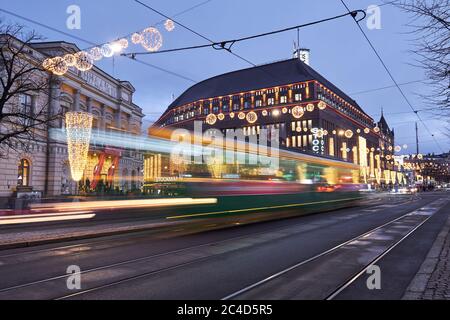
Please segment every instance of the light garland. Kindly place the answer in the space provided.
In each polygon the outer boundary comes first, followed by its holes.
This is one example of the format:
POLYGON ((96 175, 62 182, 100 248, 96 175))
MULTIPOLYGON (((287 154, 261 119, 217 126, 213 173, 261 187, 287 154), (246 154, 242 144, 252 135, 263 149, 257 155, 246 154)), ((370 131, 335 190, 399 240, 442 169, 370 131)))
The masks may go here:
POLYGON ((72 67, 76 65, 76 57, 72 54, 65 54, 63 58, 68 67, 72 67))
POLYGON ((68 66, 64 59, 65 58, 58 57, 56 57, 52 59, 52 68, 51 66, 52 71, 54 74, 62 76, 63 75, 67 72, 69 67, 68 66))
POLYGON ((206 123, 210 125, 214 125, 217 121, 217 116, 214 114, 209 114, 206 118, 206 123))
POLYGON ((93 67, 93 61, 89 54, 88 53, 84 51, 81 51, 75 54, 76 62, 75 66, 78 70, 83 71, 87 71, 92 69, 93 67))
POLYGON ((93 119, 93 115, 85 112, 68 112, 66 115, 66 126, 68 149, 68 154, 71 171, 72 179, 77 182, 82 179, 88 160, 88 154, 90 143, 93 119))
POLYGON ((313 104, 309 104, 306 106, 306 110, 309 112, 313 112, 315 110, 315 106, 313 104))
POLYGON ((169 32, 173 31, 175 28, 175 24, 172 20, 168 19, 168 21, 167 19, 164 25, 166 30, 169 32))
POLYGON ((102 59, 103 57, 102 51, 99 47, 95 47, 91 49, 90 48, 89 54, 94 61, 98 61, 102 59))
POLYGON ((104 44, 101 48, 102 55, 107 58, 109 58, 113 56, 114 55, 114 51, 111 45, 112 44, 104 44))
POLYGON ((139 33, 134 33, 131 38, 132 43, 137 45, 141 43, 143 39, 142 35, 139 33))
POLYGON ((249 122, 247 123, 253 124, 257 122, 258 118, 257 114, 256 113, 252 111, 247 114, 246 119, 249 122))
POLYGON ((263 116, 266 117, 268 116, 268 111, 267 110, 263 110, 262 113, 263 116))
POLYGON ((240 112, 238 115, 238 117, 240 120, 244 120, 246 117, 246 116, 244 112, 240 112))
POLYGON ((325 110, 327 107, 326 103, 322 101, 320 101, 318 105, 318 108, 321 110, 325 110))
POLYGON ((223 121, 225 119, 225 115, 222 113, 221 113, 217 116, 220 121, 223 121))
POLYGON ((155 52, 159 50, 162 46, 163 42, 163 38, 161 34, 158 29, 151 27, 146 29, 141 33, 142 39, 140 43, 147 51, 151 52, 155 52))
POLYGON ((299 106, 295 106, 292 110, 292 114, 294 118, 299 119, 303 117, 304 115, 304 110, 303 108, 299 106))
POLYGON ((352 138, 354 134, 352 130, 347 130, 346 132, 345 130, 345 134, 344 132, 346 138, 350 139, 352 138))

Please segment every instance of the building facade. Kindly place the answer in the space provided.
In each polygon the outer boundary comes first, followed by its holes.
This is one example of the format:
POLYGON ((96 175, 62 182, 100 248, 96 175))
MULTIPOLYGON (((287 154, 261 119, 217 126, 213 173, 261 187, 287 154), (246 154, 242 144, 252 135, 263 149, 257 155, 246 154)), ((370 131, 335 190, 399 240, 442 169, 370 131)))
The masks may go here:
POLYGON ((231 131, 242 130, 245 136, 259 139, 261 129, 278 130, 280 138, 279 144, 281 148, 322 157, 354 163, 362 166, 361 175, 364 181, 383 183, 385 172, 394 171, 394 133, 388 126, 384 117, 377 123, 351 98, 299 58, 295 58, 220 75, 194 85, 173 102, 151 130, 162 128, 182 128, 193 130, 195 121, 202 121, 204 131, 214 128, 225 134, 231 131))
MULTIPOLYGON (((7 155, 0 161, 0 198, 8 198, 20 191, 37 193, 44 197, 76 194, 80 186, 72 181, 68 157, 67 142, 63 139, 57 139, 58 134, 65 131, 64 114, 70 111, 84 111, 93 115, 93 135, 100 133, 119 133, 140 135, 143 115, 141 108, 133 103, 134 88, 129 82, 116 79, 95 66, 91 70, 82 72, 72 67, 64 76, 56 76, 44 71, 40 74, 49 82, 49 90, 29 95, 19 94, 11 103, 31 111, 47 103, 51 114, 61 114, 58 120, 45 126, 42 130, 39 140, 26 142, 27 148, 21 153, 20 144, 13 150, 9 150, 7 155)), ((136 150, 129 150, 125 148, 112 148, 101 141, 91 145, 89 153, 89 161, 82 184, 90 186, 93 191, 98 184, 105 185, 109 182, 109 188, 127 190, 140 187, 142 181, 143 155, 136 150)), ((41 42, 30 44, 27 51, 29 62, 40 66, 45 58, 81 51, 74 44, 63 42, 41 42)))

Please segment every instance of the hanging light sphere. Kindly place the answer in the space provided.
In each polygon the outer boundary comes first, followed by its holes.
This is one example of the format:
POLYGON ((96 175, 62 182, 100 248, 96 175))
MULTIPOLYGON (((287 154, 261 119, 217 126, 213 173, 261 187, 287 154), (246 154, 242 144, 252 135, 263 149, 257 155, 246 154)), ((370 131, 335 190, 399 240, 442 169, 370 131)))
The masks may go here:
POLYGON ((371 133, 370 132, 370 130, 371 129, 368 128, 364 129, 364 133, 367 134, 371 133))
POLYGON ((144 30, 141 35, 142 35, 142 40, 140 43, 147 51, 152 52, 158 51, 162 46, 163 42, 163 38, 160 32, 155 28, 151 27, 144 30))
POLYGON ((312 104, 308 104, 306 107, 306 110, 309 112, 313 112, 315 108, 316 107, 312 104))
POLYGON ((326 103, 322 101, 320 103, 319 101, 318 108, 321 110, 325 110, 327 107, 326 103))
POLYGON ((345 131, 345 137, 349 139, 353 137, 353 135, 354 135, 352 130, 349 130, 345 131))
POLYGON ((258 121, 258 117, 256 113, 252 111, 247 114, 246 119, 248 123, 253 124, 258 121))
POLYGON ((272 116, 276 117, 280 116, 281 112, 278 110, 273 110, 272 112, 272 116))
POLYGON ((241 120, 244 120, 246 117, 245 113, 242 112, 238 114, 238 118, 241 120))
POLYGON ((111 45, 109 44, 104 44, 101 48, 102 55, 107 58, 109 58, 113 56, 114 55, 114 51, 111 45))
POLYGON ((54 74, 59 75, 63 75, 67 72, 69 67, 68 66, 63 57, 56 57, 52 59, 52 65, 53 63, 51 70, 54 74))
POLYGON ((48 58, 44 60, 42 64, 43 68, 49 71, 52 71, 53 63, 53 59, 49 58, 48 58))
POLYGON ((88 160, 88 154, 90 143, 91 133, 93 120, 93 116, 91 114, 84 112, 69 112, 65 114, 68 149, 68 156, 73 180, 77 182, 82 179, 88 160))
POLYGON ((65 62, 68 65, 66 66, 72 67, 76 65, 76 57, 72 54, 65 54, 63 58, 65 62))
POLYGON ((206 123, 210 125, 214 125, 217 121, 217 116, 214 114, 209 114, 206 119, 206 123))
POLYGON ((131 38, 132 43, 135 44, 140 44, 142 42, 143 38, 141 34, 139 33, 134 33, 131 38))
POLYGON ((287 114, 289 110, 288 111, 288 107, 287 109, 286 107, 282 109, 282 113, 285 114, 287 114))
POLYGON ((123 49, 127 49, 129 46, 129 41, 125 38, 121 38, 123 39, 118 40, 118 42, 122 48, 123 49))
POLYGON ((231 119, 234 119, 235 117, 235 113, 233 112, 231 113, 229 114, 231 115, 229 115, 231 119))
POLYGON ((299 106, 295 106, 292 110, 292 114, 294 118, 299 119, 303 117, 304 115, 304 110, 303 108, 299 106))
POLYGON ((225 119, 225 115, 222 113, 221 113, 217 116, 220 121, 223 121, 225 119))
POLYGON ((395 148, 395 152, 397 152, 397 153, 402 151, 402 147, 400 146, 396 146, 395 148))
POLYGON ((98 47, 93 47, 89 52, 89 54, 94 61, 98 61, 102 59, 103 57, 102 50, 98 47))
POLYGON ((167 19, 164 25, 166 30, 169 32, 173 31, 175 28, 175 24, 172 20, 168 19, 168 21, 167 19))
POLYGON ((76 60, 76 62, 75 66, 78 70, 83 71, 87 71, 93 68, 93 61, 91 57, 88 53, 84 51, 81 51, 75 54, 76 60))
POLYGON ((381 131, 379 127, 378 126, 374 128, 374 132, 377 133, 379 133, 381 131))

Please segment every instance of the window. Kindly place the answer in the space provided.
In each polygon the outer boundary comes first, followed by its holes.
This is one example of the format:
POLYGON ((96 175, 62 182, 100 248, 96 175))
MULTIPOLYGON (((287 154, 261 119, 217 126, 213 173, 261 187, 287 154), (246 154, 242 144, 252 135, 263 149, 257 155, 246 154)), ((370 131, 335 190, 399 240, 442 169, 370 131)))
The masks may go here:
POLYGON ((245 101, 244 104, 244 109, 249 109, 251 106, 251 102, 249 101, 245 101))
POLYGON ((240 104, 238 103, 234 103, 233 106, 233 111, 237 111, 240 110, 240 104))
POLYGON ((20 187, 28 187, 30 182, 29 179, 30 165, 28 160, 24 159, 22 159, 19 164, 18 169, 18 176, 17 185, 20 187))
POLYGON ((19 104, 20 104, 19 108, 19 112, 23 114, 23 116, 21 116, 22 120, 22 124, 25 126, 29 126, 32 125, 32 119, 29 118, 33 116, 32 97, 32 96, 25 94, 20 94, 19 97, 19 104))
POLYGON ((297 102, 302 100, 302 95, 300 93, 296 93, 294 97, 295 101, 297 102))
POLYGON ((287 103, 287 96, 281 96, 280 99, 280 103, 285 104, 283 103, 287 103))
POLYGON ((257 101, 256 99, 256 107, 261 107, 262 105, 262 100, 258 99, 257 101))
POLYGON ((275 100, 272 96, 272 98, 268 98, 268 105, 274 105, 275 104, 275 100))

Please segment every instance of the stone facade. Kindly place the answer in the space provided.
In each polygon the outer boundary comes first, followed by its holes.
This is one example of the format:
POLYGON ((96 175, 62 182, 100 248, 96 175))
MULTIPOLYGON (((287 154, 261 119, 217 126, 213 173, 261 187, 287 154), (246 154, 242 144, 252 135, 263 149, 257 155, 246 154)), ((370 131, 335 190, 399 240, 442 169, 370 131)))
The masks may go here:
MULTIPOLYGON (((93 135, 121 134, 126 135, 137 135, 141 134, 142 119, 144 115, 141 108, 133 103, 134 88, 129 82, 116 79, 95 66, 89 71, 81 72, 72 67, 64 76, 55 76, 45 72, 41 75, 48 78, 50 89, 48 93, 41 92, 32 98, 33 108, 39 103, 48 103, 51 114, 64 114, 69 111, 83 111, 91 113, 94 117, 93 128, 93 135)), ((20 162, 24 159, 29 163, 29 179, 26 186, 46 197, 60 196, 62 194, 74 194, 77 190, 77 186, 71 179, 67 146, 64 139, 59 138, 65 131, 64 121, 62 116, 61 119, 43 128, 42 141, 29 141, 30 147, 24 152, 10 150, 6 156, 0 160, 0 198, 9 198, 14 194, 18 186, 19 168, 20 162)), ((114 172, 114 188, 130 190, 127 184, 140 187, 142 183, 143 155, 137 150, 127 150, 126 146, 114 145, 115 153, 120 155, 119 166, 114 172), (131 174, 129 176, 121 176, 123 172, 131 174)), ((40 63, 47 57, 59 56, 80 51, 74 44, 63 42, 41 42, 31 44, 29 52, 36 64, 40 63)), ((93 170, 98 160, 98 155, 106 152, 110 147, 107 143, 97 142, 91 145, 89 156, 89 164, 85 171, 85 179, 93 180, 93 170)))

